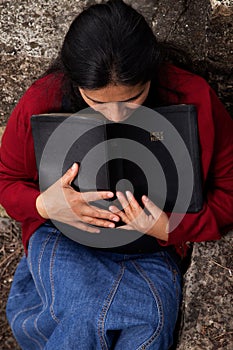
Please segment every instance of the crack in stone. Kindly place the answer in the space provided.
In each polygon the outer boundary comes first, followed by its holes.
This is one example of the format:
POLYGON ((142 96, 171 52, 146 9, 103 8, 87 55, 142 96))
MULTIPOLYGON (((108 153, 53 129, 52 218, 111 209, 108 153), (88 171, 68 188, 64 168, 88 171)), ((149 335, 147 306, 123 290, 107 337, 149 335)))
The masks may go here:
POLYGON ((165 41, 168 41, 169 38, 173 32, 176 28, 177 25, 182 17, 187 11, 189 7, 190 1, 191 0, 184 0, 183 5, 183 9, 176 19, 174 24, 171 29, 168 33, 166 37, 165 36, 165 41))

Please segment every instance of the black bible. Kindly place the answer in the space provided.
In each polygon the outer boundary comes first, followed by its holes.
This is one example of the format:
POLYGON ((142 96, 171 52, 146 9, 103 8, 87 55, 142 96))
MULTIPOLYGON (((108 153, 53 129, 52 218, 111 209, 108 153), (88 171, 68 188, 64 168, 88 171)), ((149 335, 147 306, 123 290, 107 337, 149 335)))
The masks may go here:
MULTIPOLYGON (((153 110, 138 108, 124 122, 116 123, 109 121, 99 113, 89 109, 73 114, 54 113, 31 116, 31 122, 37 166, 39 173, 40 188, 42 192, 57 180, 76 162, 80 164, 79 174, 72 185, 77 191, 98 191, 102 190, 121 191, 131 190, 138 201, 142 205, 141 198, 145 193, 158 206, 166 212, 195 213, 201 210, 203 202, 200 154, 198 133, 197 114, 194 105, 174 105, 157 108, 153 110)), ((103 205, 100 200, 99 206, 103 205)))

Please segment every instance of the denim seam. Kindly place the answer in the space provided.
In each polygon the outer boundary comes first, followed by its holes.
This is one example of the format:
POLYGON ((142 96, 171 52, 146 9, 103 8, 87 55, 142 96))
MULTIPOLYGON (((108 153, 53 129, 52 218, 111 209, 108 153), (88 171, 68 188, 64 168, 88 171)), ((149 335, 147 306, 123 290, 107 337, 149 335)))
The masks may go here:
MULTIPOLYGON (((50 277, 50 284, 51 288, 52 300, 49 310, 52 317, 57 324, 60 323, 60 320, 56 315, 53 308, 54 307, 55 295, 55 291, 53 273, 53 268, 55 260, 56 250, 60 239, 62 235, 63 234, 59 233, 55 241, 53 246, 52 253, 50 261, 50 269, 49 273, 50 277)), ((56 229, 55 231, 57 231, 56 229)))
MULTIPOLYGON (((38 324, 38 320, 41 314, 45 311, 48 306, 48 299, 47 294, 42 281, 41 270, 41 263, 45 248, 47 244, 51 238, 55 233, 57 230, 53 228, 48 234, 46 239, 42 247, 39 255, 38 264, 38 273, 42 288, 44 292, 45 298, 45 303, 42 303, 43 306, 42 310, 35 320, 34 319, 34 324, 35 328, 45 341, 48 341, 47 337, 39 330, 37 324, 38 324)), ((57 323, 61 322, 60 321, 53 312, 53 310, 52 309, 52 313, 50 309, 50 314, 53 320, 57 323)), ((33 277, 34 281, 36 281, 34 277, 30 255, 28 255, 30 268, 31 268, 31 273, 33 277)), ((35 282, 35 286, 38 293, 41 299, 42 300, 43 300, 42 296, 36 283, 35 282)), ((32 247, 32 236, 29 242, 30 248, 32 247)), ((54 299, 53 295, 53 291, 52 294, 52 304, 54 299)), ((51 281, 51 275, 50 278, 50 283, 51 281)))
POLYGON ((14 333, 16 334, 17 332, 14 332, 14 324, 16 320, 19 315, 24 313, 25 312, 33 310, 41 306, 43 304, 41 303, 39 304, 38 304, 32 307, 28 308, 26 308, 18 312, 14 317, 11 322, 10 326, 13 332, 14 333))
POLYGON ((29 270, 32 274, 32 269, 31 256, 32 242, 34 238, 34 235, 32 235, 29 241, 28 248, 28 252, 27 261, 29 266, 29 270))
MULTIPOLYGON (((30 267, 30 271, 33 279, 36 290, 42 302, 39 304, 31 308, 27 308, 18 312, 14 317, 11 323, 11 327, 13 330, 14 324, 14 323, 17 317, 24 312, 31 310, 40 306, 42 306, 42 309, 44 309, 44 305, 43 301, 42 296, 36 283, 36 281, 35 277, 33 273, 32 264, 31 260, 30 251, 32 248, 32 242, 34 238, 34 236, 32 236, 29 242, 29 250, 28 248, 29 253, 27 259, 28 263, 30 267)), ((50 236, 49 234, 43 245, 40 253, 40 257, 42 255, 42 251, 44 251, 46 245, 50 238, 50 236)), ((34 324, 35 328, 39 335, 47 341, 47 339, 40 331, 35 323, 36 320, 35 319, 34 324)), ((23 326, 22 328, 25 334, 27 334, 27 332, 25 333, 23 326)), ((24 322, 28 319, 25 319, 23 323, 24 325, 24 322)), ((34 339, 32 338, 28 335, 29 338, 34 339)))
POLYGON ((27 292, 25 293, 20 293, 14 294, 14 295, 9 297, 8 300, 10 300, 16 298, 20 296, 20 297, 25 296, 26 298, 26 296, 31 294, 31 292, 27 292))
POLYGON ((26 336, 32 341, 37 344, 38 344, 39 348, 42 350, 43 348, 39 341, 38 340, 34 338, 29 335, 26 329, 26 322, 31 318, 35 315, 34 314, 32 315, 31 315, 24 320, 22 326, 23 331, 26 336))
MULTIPOLYGON (((36 282, 36 279, 33 272, 31 258, 30 250, 29 249, 28 259, 29 259, 28 263, 29 261, 30 270, 35 286, 36 289, 39 296, 42 301, 42 305, 43 303, 43 299, 41 293, 39 289, 39 287, 36 282)), ((45 248, 45 247, 50 239, 51 235, 52 234, 48 234, 47 238, 46 238, 45 242, 44 242, 39 255, 39 260, 40 258, 40 257, 45 248)), ((40 265, 39 267, 40 263, 38 260, 38 272, 40 267, 40 265)), ((30 248, 32 249, 32 244, 31 242, 30 248)))
POLYGON ((132 261, 131 262, 135 268, 138 272, 143 278, 145 280, 149 287, 155 300, 158 310, 159 320, 158 325, 155 331, 149 339, 148 339, 142 344, 136 349, 138 350, 144 350, 147 348, 154 342, 161 332, 164 322, 164 316, 163 312, 162 303, 157 290, 150 278, 149 278, 145 272, 136 262, 132 261))
POLYGON ((175 283, 176 293, 177 306, 176 309, 176 318, 178 317, 180 301, 179 294, 180 294, 178 290, 177 281, 177 277, 179 274, 178 269, 176 267, 172 266, 172 263, 169 258, 167 255, 163 254, 164 259, 165 259, 170 271, 172 273, 173 281, 174 285, 175 283))
POLYGON ((107 297, 104 302, 100 315, 98 322, 98 333, 100 341, 101 349, 104 350, 108 350, 107 342, 105 338, 104 331, 105 324, 107 313, 113 300, 122 278, 125 270, 123 263, 122 262, 120 271, 117 277, 114 282, 112 287, 107 297))
MULTIPOLYGON (((51 238, 53 234, 52 232, 50 233, 49 233, 43 245, 39 255, 38 264, 38 274, 41 286, 44 293, 44 295, 45 299, 43 303, 43 307, 41 311, 36 318, 35 317, 34 324, 35 328, 45 341, 48 341, 48 338, 39 330, 38 326, 38 322, 39 318, 47 308, 48 304, 48 299, 46 291, 42 280, 41 271, 41 265, 42 259, 46 246, 51 238)), ((42 300, 42 296, 43 295, 39 294, 42 300)))
POLYGON ((164 260, 165 260, 168 267, 170 271, 171 273, 172 271, 173 278, 173 282, 177 281, 176 280, 174 273, 175 269, 175 267, 174 269, 171 263, 171 261, 169 261, 169 259, 167 255, 163 252, 162 257, 163 255, 164 260))

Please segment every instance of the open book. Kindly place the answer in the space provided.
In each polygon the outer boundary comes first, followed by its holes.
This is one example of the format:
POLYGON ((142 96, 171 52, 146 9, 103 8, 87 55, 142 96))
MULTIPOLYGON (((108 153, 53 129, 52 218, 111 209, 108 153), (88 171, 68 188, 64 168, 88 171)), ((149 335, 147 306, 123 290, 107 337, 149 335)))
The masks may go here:
POLYGON ((75 161, 81 165, 79 173, 72 186, 79 191, 101 190, 122 191, 131 190, 141 205, 141 195, 147 195, 157 205, 166 212, 174 211, 180 213, 188 212, 193 213, 200 211, 203 203, 198 131, 196 111, 194 105, 174 105, 165 107, 160 107, 154 110, 139 108, 126 120, 120 123, 114 123, 109 121, 102 115, 90 109, 72 114, 52 113, 54 114, 33 115, 31 121, 37 165, 39 171, 40 189, 43 191, 61 177, 75 161))

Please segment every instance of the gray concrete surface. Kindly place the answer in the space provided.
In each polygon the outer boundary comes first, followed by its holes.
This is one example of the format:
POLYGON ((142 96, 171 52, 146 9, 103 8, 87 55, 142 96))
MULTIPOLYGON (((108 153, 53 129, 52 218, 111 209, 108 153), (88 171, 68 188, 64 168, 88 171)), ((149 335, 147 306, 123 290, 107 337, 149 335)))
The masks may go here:
POLYGON ((231 350, 233 342, 233 319, 232 321, 233 310, 233 232, 230 232, 218 242, 206 242, 195 244, 192 255, 191 264, 185 275, 184 296, 182 308, 182 313, 181 332, 179 342, 178 350, 219 350, 217 349, 231 350))
MULTIPOLYGON (((4 124, 17 100, 34 79, 46 69, 51 59, 55 57, 67 29, 73 18, 87 5, 96 2, 92 0, 79 0, 63 1, 41 0, 37 2, 27 0, 15 1, 1 0, 0 5, 0 45, 1 59, 0 66, 2 70, 0 81, 2 93, 0 105, 0 122, 4 124)), ((137 9, 142 12, 151 24, 158 39, 178 43, 191 55, 196 68, 203 74, 218 93, 228 109, 232 112, 232 97, 231 92, 233 84, 232 72, 233 60, 233 32, 232 25, 233 1, 201 0, 149 0, 137 1, 127 0, 137 9)))

